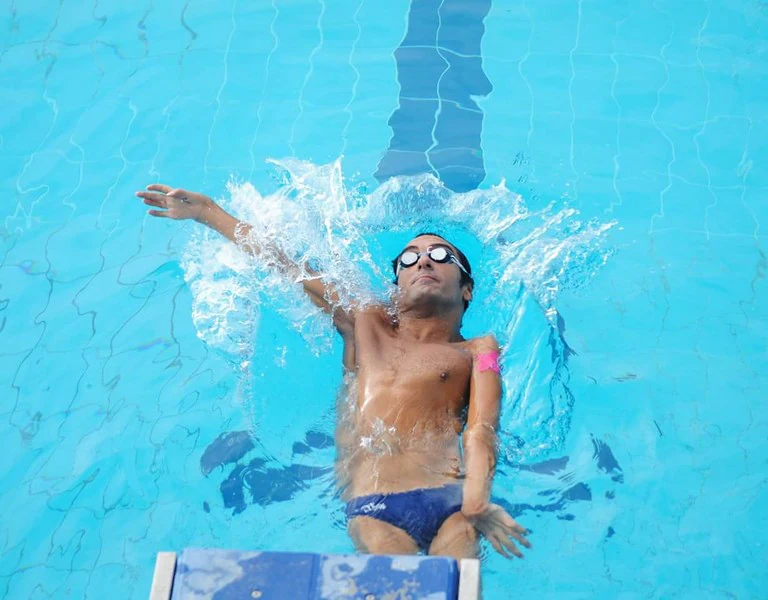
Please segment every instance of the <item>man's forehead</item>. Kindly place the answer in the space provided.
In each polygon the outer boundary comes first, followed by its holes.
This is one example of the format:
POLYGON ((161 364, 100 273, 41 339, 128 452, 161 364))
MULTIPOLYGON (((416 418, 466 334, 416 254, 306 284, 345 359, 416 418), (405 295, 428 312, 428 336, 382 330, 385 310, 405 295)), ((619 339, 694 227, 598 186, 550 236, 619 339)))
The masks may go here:
POLYGON ((416 248, 418 249, 427 248, 431 246, 441 245, 449 248, 452 252, 456 253, 456 248, 442 237, 431 235, 425 235, 423 236, 419 236, 413 239, 405 246, 404 250, 411 248, 416 248))

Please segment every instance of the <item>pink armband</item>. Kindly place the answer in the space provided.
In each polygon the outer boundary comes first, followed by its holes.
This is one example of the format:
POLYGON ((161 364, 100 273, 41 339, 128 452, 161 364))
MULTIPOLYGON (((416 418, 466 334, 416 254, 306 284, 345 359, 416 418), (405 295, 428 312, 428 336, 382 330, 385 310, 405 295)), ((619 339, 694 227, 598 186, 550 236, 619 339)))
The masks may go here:
POLYGON ((481 372, 491 370, 499 374, 500 372, 500 367, 498 362, 499 352, 494 351, 492 352, 482 353, 475 355, 475 360, 476 368, 481 372))

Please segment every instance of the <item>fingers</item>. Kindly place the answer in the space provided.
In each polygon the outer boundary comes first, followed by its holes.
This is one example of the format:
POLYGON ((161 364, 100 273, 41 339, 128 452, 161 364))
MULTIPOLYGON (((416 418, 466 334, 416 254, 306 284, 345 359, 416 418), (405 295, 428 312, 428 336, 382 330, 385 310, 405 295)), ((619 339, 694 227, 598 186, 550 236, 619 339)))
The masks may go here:
POLYGON ((173 203, 168 199, 179 200, 186 203, 187 199, 186 193, 182 190, 172 190, 170 194, 165 194, 153 192, 136 192, 135 196, 142 198, 145 204, 161 208, 173 208, 173 203))
POLYGON ((494 524, 484 523, 479 523, 477 528, 488 540, 497 552, 508 558, 517 557, 522 559, 524 557, 521 551, 515 543, 516 540, 520 545, 529 548, 532 546, 524 536, 527 531, 508 516, 509 520, 501 518, 496 520, 494 524))
POLYGON ((168 197, 166 194, 157 192, 151 192, 139 191, 134 194, 138 197, 148 199, 158 200, 163 200, 168 197))
POLYGON ((508 535, 514 538, 525 547, 530 548, 531 546, 530 542, 526 539, 525 535, 527 535, 528 531, 517 523, 513 523, 515 524, 511 527, 507 527, 507 531, 508 535))
MULTIPOLYGON (((167 186, 160 184, 151 184, 153 185, 147 186, 148 192, 140 191, 135 193, 136 196, 142 198, 144 203, 150 206, 167 209, 167 205, 166 196, 164 192, 171 189, 167 186)), ((169 216, 167 210, 148 210, 148 214, 155 217, 168 218, 169 216)))
POLYGON ((514 556, 521 559, 524 558, 523 554, 517 547, 508 537, 496 534, 487 537, 487 538, 495 549, 498 552, 510 560, 514 556))
POLYGON ((524 536, 530 532, 519 524, 507 514, 505 513, 502 519, 502 525, 510 536, 514 537, 524 545, 530 548, 530 544, 524 536))
POLYGON ((143 199, 144 204, 163 210, 152 210, 146 211, 150 215, 156 217, 175 219, 186 218, 179 211, 179 202, 184 203, 188 203, 188 196, 191 194, 185 190, 175 188, 162 184, 154 184, 147 186, 147 191, 139 191, 135 192, 135 196, 143 199))
POLYGON ((147 186, 147 190, 161 192, 166 194, 173 190, 170 186, 162 184, 152 184, 147 186))
POLYGON ((519 542, 519 543, 527 548, 531 548, 531 545, 529 541, 522 535, 515 532, 512 533, 508 536, 512 537, 519 542))
POLYGON ((158 207, 163 208, 167 207, 167 197, 162 194, 151 193, 145 192, 137 192, 136 195, 141 198, 142 198, 145 204, 158 207))
POLYGON ((147 191, 139 191, 135 192, 135 196, 144 199, 144 203, 161 208, 173 208, 174 203, 180 203, 188 205, 193 205, 198 210, 207 203, 213 205, 213 201, 208 197, 202 194, 179 188, 175 188, 162 184, 154 184, 147 186, 147 191))
POLYGON ((168 190, 167 195, 169 196, 186 200, 190 193, 188 191, 181 189, 173 189, 169 191, 168 190))
POLYGON ((502 522, 506 528, 516 531, 520 533, 526 533, 525 529, 521 526, 510 516, 504 511, 502 515, 502 522))
POLYGON ((489 536, 486 536, 494 548, 498 552, 510 560, 514 556, 521 559, 525 557, 512 540, 507 536, 496 534, 495 533, 489 536))
POLYGON ((520 559, 524 558, 524 556, 514 543, 508 538, 503 540, 504 546, 515 556, 520 559))
POLYGON ((503 545, 496 535, 486 536, 486 537, 496 551, 501 554, 507 558, 512 558, 506 551, 503 545))
POLYGON ((151 198, 157 200, 163 199, 168 197, 181 198, 186 198, 190 193, 185 190, 175 188, 162 184, 154 184, 147 186, 147 191, 139 191, 134 194, 138 197, 145 198, 151 198))
POLYGON ((515 522, 510 517, 511 524, 504 522, 503 526, 508 537, 511 537, 518 541, 519 543, 527 548, 532 546, 525 536, 528 532, 527 530, 515 522))

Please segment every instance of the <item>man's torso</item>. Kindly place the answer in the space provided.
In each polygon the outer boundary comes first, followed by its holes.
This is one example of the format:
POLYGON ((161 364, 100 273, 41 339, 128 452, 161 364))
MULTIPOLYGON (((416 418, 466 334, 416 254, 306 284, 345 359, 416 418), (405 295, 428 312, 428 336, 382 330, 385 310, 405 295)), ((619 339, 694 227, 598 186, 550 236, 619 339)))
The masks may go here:
POLYGON ((459 341, 455 343, 426 343, 403 339, 384 310, 363 312, 356 317, 354 339, 355 384, 350 387, 349 409, 354 410, 354 417, 342 420, 343 426, 354 430, 339 432, 347 441, 342 468, 348 480, 347 497, 400 491, 423 487, 435 487, 456 481, 461 475, 459 435, 463 428, 469 393, 469 384, 472 365, 471 341, 459 341))

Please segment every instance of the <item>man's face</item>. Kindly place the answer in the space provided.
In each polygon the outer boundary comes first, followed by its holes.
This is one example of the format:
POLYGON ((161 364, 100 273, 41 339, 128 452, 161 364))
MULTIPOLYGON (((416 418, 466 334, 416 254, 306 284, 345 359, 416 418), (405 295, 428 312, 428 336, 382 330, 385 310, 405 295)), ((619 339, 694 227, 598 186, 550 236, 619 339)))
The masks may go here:
POLYGON ((426 303, 452 304, 463 305, 464 300, 471 300, 471 284, 461 285, 462 274, 458 265, 452 261, 441 263, 433 261, 427 254, 428 250, 440 246, 446 248, 452 255, 457 256, 457 250, 444 239, 436 236, 427 235, 413 238, 400 253, 411 250, 421 255, 415 264, 409 267, 400 267, 397 279, 401 305, 415 305, 426 303))

